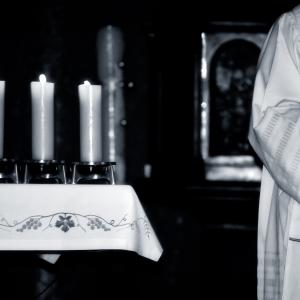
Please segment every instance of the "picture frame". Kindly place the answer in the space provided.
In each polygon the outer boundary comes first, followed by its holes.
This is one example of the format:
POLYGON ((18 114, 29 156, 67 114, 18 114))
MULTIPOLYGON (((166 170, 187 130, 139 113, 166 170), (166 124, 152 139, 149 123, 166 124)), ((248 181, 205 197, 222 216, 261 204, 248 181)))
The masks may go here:
POLYGON ((195 104, 198 108, 198 129, 200 154, 204 162, 205 172, 205 179, 209 180, 230 181, 261 181, 261 167, 255 154, 248 141, 248 134, 250 119, 252 98, 258 58, 262 47, 267 35, 266 32, 252 30, 254 26, 244 26, 241 31, 234 31, 231 25, 231 30, 212 30, 201 33, 201 57, 198 66, 198 81, 200 89, 198 90, 195 104))

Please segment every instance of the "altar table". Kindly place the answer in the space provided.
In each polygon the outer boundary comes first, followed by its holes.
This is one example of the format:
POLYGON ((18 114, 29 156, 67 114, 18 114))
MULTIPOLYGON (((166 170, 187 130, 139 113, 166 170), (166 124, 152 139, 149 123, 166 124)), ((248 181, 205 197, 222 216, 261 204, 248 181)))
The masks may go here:
MULTIPOLYGON (((0 251, 31 251, 55 253, 60 253, 64 251, 105 250, 112 249, 133 251, 144 257, 158 262, 163 250, 137 195, 132 187, 128 185, 110 185, 34 184, 1 184, 0 189, 0 251)), ((53 256, 48 256, 50 261, 53 256)))

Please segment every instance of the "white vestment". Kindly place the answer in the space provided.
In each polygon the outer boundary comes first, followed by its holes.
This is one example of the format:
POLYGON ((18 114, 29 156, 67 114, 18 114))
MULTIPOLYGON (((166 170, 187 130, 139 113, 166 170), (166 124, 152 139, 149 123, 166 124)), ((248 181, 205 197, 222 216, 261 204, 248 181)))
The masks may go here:
POLYGON ((259 210, 258 235, 258 288, 257 292, 259 300, 300 300, 300 149, 300 5, 291 11, 282 15, 272 26, 260 55, 253 97, 251 121, 249 133, 249 141, 264 164, 261 187, 259 210))

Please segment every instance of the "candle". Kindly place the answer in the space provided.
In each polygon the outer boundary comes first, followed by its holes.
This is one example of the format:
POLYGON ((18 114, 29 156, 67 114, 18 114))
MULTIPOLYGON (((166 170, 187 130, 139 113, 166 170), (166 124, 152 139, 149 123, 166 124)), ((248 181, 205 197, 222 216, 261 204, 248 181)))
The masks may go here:
POLYGON ((102 160, 102 156, 101 117, 101 85, 92 85, 87 81, 85 81, 84 84, 79 85, 78 90, 79 90, 80 112, 80 157, 81 161, 86 162, 99 162, 102 160))
POLYGON ((54 83, 47 82, 46 76, 42 74, 39 77, 39 81, 31 82, 31 89, 32 111, 32 159, 37 160, 54 160, 54 83))
POLYGON ((5 81, 0 81, 0 158, 3 158, 4 140, 4 120, 5 98, 5 81))

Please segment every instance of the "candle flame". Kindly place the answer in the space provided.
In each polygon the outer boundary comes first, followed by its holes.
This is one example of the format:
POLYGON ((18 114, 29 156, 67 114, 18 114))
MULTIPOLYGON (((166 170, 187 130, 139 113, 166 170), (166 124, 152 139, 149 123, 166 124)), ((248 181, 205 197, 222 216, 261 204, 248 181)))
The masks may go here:
POLYGON ((89 86, 91 86, 91 83, 90 82, 86 80, 85 82, 84 80, 84 85, 89 86))
POLYGON ((46 76, 43 74, 42 73, 39 77, 40 82, 43 84, 47 83, 46 82, 46 76))

